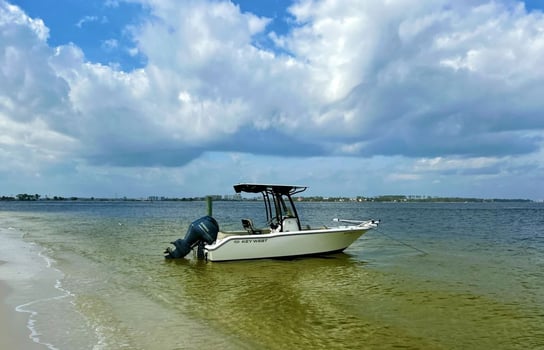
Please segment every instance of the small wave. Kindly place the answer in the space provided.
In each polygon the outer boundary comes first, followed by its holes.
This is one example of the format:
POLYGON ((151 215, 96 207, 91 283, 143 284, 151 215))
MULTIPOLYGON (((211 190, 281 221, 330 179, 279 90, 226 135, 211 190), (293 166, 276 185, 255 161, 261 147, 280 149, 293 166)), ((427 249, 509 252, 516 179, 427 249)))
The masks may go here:
MULTIPOLYGON (((46 250, 45 249, 44 247, 38 254, 40 257, 44 259, 46 263, 46 267, 48 268, 52 268, 52 266, 55 261, 55 260, 51 258, 46 255, 45 255, 42 253, 46 250)), ((55 270, 62 274, 63 273, 59 270, 55 268, 54 270, 55 270)), ((59 281, 58 279, 57 281, 59 281)))
MULTIPOLYGON (((36 311, 39 309, 39 305, 49 305, 51 302, 60 301, 67 298, 71 298, 73 300, 67 301, 73 306, 75 306, 74 300, 76 295, 67 289, 63 287, 62 280, 64 277, 64 273, 60 270, 54 267, 56 260, 44 254, 46 250, 45 248, 38 252, 38 256, 43 259, 47 268, 57 273, 61 276, 55 279, 54 288, 61 293, 52 297, 41 298, 16 306, 15 311, 29 314, 27 323, 27 327, 30 332, 29 338, 36 343, 46 346, 49 350, 60 350, 54 342, 42 340, 47 334, 41 333, 38 329, 38 321, 40 312, 36 311)), ((102 333, 98 327, 90 327, 94 330, 94 334, 98 342, 91 347, 95 350, 103 349, 107 347, 106 339, 107 337, 102 333)), ((85 319, 85 317, 74 307, 73 310, 85 319)), ((33 242, 32 245, 36 246, 33 242)))
MULTIPOLYGON (((36 326, 36 320, 39 313, 31 308, 35 304, 60 300, 74 295, 67 290, 63 288, 60 279, 56 279, 54 287, 62 293, 61 295, 45 298, 38 299, 24 304, 19 305, 14 309, 18 312, 30 314, 29 315, 27 326, 31 333, 29 336, 34 342, 41 344, 52 350, 57 350, 59 349, 52 344, 47 342, 43 342, 39 339, 42 334, 37 331, 36 326)), ((46 263, 46 267, 54 270, 63 275, 61 271, 52 267, 54 260, 42 253, 46 250, 42 249, 38 254, 46 263)), ((32 243, 30 244, 34 245, 36 244, 32 243)))
POLYGON ((60 350, 52 344, 45 342, 40 342, 40 333, 36 329, 35 325, 38 312, 25 308, 39 302, 52 300, 54 298, 47 298, 33 301, 28 303, 17 306, 15 309, 17 312, 26 313, 30 314, 28 319, 27 326, 31 333, 30 333, 29 337, 36 343, 44 345, 48 348, 52 350, 60 350))

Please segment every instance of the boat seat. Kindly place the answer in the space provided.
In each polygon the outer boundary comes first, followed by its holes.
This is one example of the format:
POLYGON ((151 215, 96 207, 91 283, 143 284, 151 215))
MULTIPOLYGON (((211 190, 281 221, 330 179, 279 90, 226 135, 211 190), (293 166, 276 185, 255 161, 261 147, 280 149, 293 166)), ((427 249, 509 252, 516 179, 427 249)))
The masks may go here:
POLYGON ((255 228, 251 219, 241 219, 243 227, 251 234, 260 234, 263 232, 260 230, 255 228))

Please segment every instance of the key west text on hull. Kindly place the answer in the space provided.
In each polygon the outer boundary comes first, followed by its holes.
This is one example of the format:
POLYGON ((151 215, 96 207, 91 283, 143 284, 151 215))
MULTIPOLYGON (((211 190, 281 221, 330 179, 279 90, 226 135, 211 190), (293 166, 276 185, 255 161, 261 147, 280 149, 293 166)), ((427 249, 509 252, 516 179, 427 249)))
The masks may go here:
POLYGON ((243 231, 220 231, 219 226, 215 219, 209 216, 202 217, 191 224, 185 237, 172 242, 175 248, 166 248, 165 258, 179 258, 183 257, 196 247, 200 257, 213 261, 221 261, 270 258, 278 258, 335 253, 342 251, 369 230, 378 227, 379 220, 369 220, 363 221, 334 219, 339 222, 346 222, 351 225, 344 226, 316 228, 302 227, 292 196, 305 190, 304 186, 284 185, 250 184, 239 184, 234 186, 235 192, 261 193, 264 200, 267 225, 263 228, 255 228, 251 219, 242 219, 243 231))

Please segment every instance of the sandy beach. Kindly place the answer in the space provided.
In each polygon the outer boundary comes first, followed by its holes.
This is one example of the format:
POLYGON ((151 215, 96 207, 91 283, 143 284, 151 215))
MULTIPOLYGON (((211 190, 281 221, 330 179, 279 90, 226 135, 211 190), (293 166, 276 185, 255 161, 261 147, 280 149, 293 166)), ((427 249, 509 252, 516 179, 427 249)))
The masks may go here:
POLYGON ((42 271, 45 267, 45 263, 38 253, 36 247, 24 241, 21 237, 21 233, 11 229, 1 228, 0 235, 0 268, 0 325, 0 349, 27 349, 31 350, 48 349, 46 345, 35 342, 31 336, 32 332, 28 325, 30 313, 15 311, 18 306, 29 301, 28 298, 35 290, 39 289, 38 284, 39 280, 38 275, 43 275, 42 271))

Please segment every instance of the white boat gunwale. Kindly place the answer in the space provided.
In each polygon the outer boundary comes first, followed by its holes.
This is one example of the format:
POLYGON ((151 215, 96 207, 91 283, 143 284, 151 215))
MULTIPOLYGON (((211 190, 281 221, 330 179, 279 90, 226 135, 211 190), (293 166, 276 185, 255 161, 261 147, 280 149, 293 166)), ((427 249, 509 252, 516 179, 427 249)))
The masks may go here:
MULTIPOLYGON (((205 249, 209 251, 214 251, 230 241, 238 240, 269 239, 280 238, 290 236, 313 235, 336 233, 351 233, 351 231, 366 231, 373 227, 363 226, 340 226, 336 227, 330 227, 326 228, 310 229, 299 231, 283 232, 259 234, 235 234, 226 236, 209 245, 205 245, 205 249)), ((229 232, 222 232, 225 234, 229 234, 229 232)))

